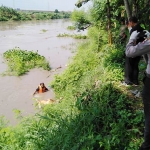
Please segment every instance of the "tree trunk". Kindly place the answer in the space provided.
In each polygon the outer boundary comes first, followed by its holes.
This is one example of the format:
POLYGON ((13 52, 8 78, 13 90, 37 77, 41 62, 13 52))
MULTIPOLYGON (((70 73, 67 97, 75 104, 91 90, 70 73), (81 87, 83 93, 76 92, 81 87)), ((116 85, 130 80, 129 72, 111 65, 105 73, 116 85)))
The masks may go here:
POLYGON ((136 0, 133 0, 133 8, 132 15, 138 17, 137 14, 138 16, 138 5, 136 0))
POLYGON ((129 1, 128 0, 124 0, 125 7, 128 19, 132 16, 131 10, 129 5, 129 1))
POLYGON ((108 42, 111 46, 112 42, 112 38, 111 27, 111 19, 110 8, 110 4, 109 0, 107 0, 107 10, 108 24, 108 42))

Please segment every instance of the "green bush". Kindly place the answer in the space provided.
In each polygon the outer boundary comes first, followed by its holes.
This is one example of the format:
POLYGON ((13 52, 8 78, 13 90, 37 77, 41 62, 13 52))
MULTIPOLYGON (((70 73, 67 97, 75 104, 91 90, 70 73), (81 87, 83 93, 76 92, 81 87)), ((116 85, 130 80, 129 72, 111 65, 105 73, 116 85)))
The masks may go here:
POLYGON ((15 10, 14 9, 3 6, 1 6, 0 9, 0 21, 16 20, 20 20, 20 14, 15 10))
POLYGON ((64 97, 69 103, 71 97, 71 101, 74 101, 77 109, 78 107, 78 112, 76 116, 78 119, 76 120, 71 118, 71 123, 70 121, 69 126, 64 133, 61 132, 63 126, 58 132, 64 134, 61 136, 68 135, 64 140, 71 139, 73 140, 65 141, 66 147, 61 146, 56 148, 61 149, 61 148, 68 149, 74 147, 74 149, 88 149, 92 150, 96 149, 115 150, 125 149, 132 150, 137 150, 141 142, 141 138, 143 135, 143 112, 137 105, 141 102, 135 103, 132 96, 128 95, 128 89, 124 89, 124 87, 121 87, 119 83, 123 78, 124 56, 124 50, 122 46, 116 45, 109 46, 106 42, 106 33, 102 30, 96 32, 97 29, 91 28, 89 32, 90 42, 82 44, 79 48, 78 52, 74 58, 72 63, 69 65, 67 70, 61 75, 57 75, 51 85, 54 89, 58 97, 64 97), (69 127, 74 125, 75 126, 70 129, 69 127), (73 134, 69 133, 71 130, 73 134))
POLYGON ((6 62, 8 66, 7 74, 11 75, 15 75, 19 76, 24 74, 30 70, 30 69, 38 67, 36 68, 39 68, 40 67, 46 70, 50 70, 49 64, 46 60, 44 56, 41 56, 36 52, 24 50, 22 50, 18 48, 14 48, 14 49, 9 50, 4 53, 3 56, 6 61, 6 62))

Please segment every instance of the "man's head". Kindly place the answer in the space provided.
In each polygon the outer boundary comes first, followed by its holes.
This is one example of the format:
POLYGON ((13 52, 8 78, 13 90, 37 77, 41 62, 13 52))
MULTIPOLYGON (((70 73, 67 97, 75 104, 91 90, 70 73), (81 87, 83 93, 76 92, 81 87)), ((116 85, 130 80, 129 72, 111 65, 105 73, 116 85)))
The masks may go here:
POLYGON ((41 88, 42 87, 45 87, 44 83, 40 83, 41 88))
POLYGON ((129 20, 129 26, 134 27, 136 24, 137 26, 138 21, 136 17, 132 16, 134 17, 130 17, 129 20))

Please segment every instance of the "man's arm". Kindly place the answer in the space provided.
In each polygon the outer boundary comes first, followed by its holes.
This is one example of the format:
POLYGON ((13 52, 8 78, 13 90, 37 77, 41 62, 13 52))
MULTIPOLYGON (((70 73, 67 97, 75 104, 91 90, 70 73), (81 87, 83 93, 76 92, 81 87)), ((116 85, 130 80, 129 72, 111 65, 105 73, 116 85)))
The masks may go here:
POLYGON ((126 52, 125 52, 127 57, 133 57, 140 56, 144 54, 146 54, 150 52, 150 40, 146 40, 143 42, 138 43, 135 47, 134 45, 134 41, 136 40, 130 39, 126 47, 126 52))
POLYGON ((47 91, 49 91, 49 89, 47 88, 44 89, 47 91))
POLYGON ((33 94, 34 96, 37 92, 38 93, 39 90, 39 86, 33 94))

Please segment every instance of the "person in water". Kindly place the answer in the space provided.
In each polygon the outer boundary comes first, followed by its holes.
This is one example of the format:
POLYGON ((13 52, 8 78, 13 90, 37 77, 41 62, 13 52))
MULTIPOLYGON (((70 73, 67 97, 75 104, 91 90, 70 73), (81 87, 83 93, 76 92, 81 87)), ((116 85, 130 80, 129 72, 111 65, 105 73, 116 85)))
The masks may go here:
POLYGON ((44 83, 40 83, 40 84, 36 90, 33 94, 33 95, 37 93, 43 93, 48 91, 48 90, 45 85, 44 83))

